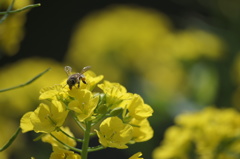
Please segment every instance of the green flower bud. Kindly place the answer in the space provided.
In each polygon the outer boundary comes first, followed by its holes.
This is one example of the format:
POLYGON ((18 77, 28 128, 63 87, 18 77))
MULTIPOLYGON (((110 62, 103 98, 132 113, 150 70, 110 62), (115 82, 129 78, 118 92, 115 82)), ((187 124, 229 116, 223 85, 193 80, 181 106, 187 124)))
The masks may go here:
POLYGON ((117 115, 122 114, 123 110, 123 108, 121 107, 117 107, 113 109, 112 109, 110 113, 111 116, 119 116, 117 115))
POLYGON ((96 110, 96 113, 101 114, 105 114, 107 112, 108 106, 107 108, 106 104, 102 104, 98 106, 96 110))

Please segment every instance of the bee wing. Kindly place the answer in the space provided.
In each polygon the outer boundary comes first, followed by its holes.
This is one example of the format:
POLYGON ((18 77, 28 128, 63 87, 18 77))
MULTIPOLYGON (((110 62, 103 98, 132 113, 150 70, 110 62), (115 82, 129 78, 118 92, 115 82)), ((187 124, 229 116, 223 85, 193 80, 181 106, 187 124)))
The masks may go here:
POLYGON ((82 74, 87 71, 91 68, 91 66, 87 66, 83 68, 80 74, 82 74))
POLYGON ((64 70, 65 70, 66 73, 69 77, 71 75, 72 69, 70 66, 65 66, 64 70))

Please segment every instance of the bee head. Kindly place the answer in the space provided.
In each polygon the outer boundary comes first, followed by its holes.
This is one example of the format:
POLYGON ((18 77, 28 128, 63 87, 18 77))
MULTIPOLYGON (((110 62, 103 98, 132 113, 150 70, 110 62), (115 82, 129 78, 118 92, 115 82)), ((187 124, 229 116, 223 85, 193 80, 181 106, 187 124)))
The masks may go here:
POLYGON ((75 78, 69 78, 67 81, 67 85, 69 85, 69 89, 71 90, 73 86, 77 83, 77 79, 75 78))

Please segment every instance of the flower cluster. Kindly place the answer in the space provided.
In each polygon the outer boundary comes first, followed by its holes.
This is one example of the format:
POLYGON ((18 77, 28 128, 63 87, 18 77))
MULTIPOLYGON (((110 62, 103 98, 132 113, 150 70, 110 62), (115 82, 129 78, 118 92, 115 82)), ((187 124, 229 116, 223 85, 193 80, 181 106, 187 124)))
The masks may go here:
MULTIPOLYGON (((153 135, 153 131, 149 123, 148 118, 152 115, 153 111, 149 105, 145 104, 140 95, 127 92, 126 88, 119 84, 106 81, 100 84, 98 83, 103 79, 103 75, 96 76, 93 72, 89 71, 84 74, 86 79, 86 84, 80 82, 80 89, 77 85, 69 89, 66 85, 66 79, 63 83, 42 89, 39 98, 42 102, 34 111, 28 112, 21 118, 20 126, 23 132, 34 131, 37 133, 43 133, 42 141, 50 143, 53 148, 53 152, 50 158, 83 158, 87 158, 87 153, 93 151, 99 150, 108 147, 123 149, 128 148, 127 144, 132 144, 136 142, 141 142, 149 140, 153 135), (82 130, 84 134, 83 139, 75 138, 69 127, 64 125, 67 117, 73 118, 76 123, 82 130), (89 148, 89 140, 92 135, 98 135, 100 145, 89 148), (82 149, 76 148, 76 142, 82 142, 82 149), (98 90, 102 90, 99 92, 94 92, 96 86, 98 90)), ((138 153, 131 157, 137 158, 142 154, 138 153)))
POLYGON ((197 113, 179 115, 176 119, 176 125, 169 128, 166 132, 164 140, 161 146, 157 148, 154 152, 154 159, 171 159, 175 158, 184 159, 194 158, 203 159, 235 159, 239 158, 240 154, 239 148, 240 146, 240 113, 233 109, 223 109, 223 110, 211 107, 197 113))

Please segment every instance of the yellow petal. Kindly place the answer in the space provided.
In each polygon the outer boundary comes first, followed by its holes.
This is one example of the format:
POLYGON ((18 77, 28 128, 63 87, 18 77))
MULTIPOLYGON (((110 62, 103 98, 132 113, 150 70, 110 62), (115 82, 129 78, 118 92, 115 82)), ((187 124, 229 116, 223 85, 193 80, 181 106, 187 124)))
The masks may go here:
POLYGON ((23 133, 30 131, 34 130, 33 129, 33 125, 31 121, 30 122, 30 117, 33 112, 28 112, 25 114, 24 115, 21 119, 20 122, 20 128, 21 128, 23 133))
POLYGON ((138 152, 136 153, 128 159, 144 159, 142 158, 138 158, 143 155, 142 154, 141 152, 138 152))

